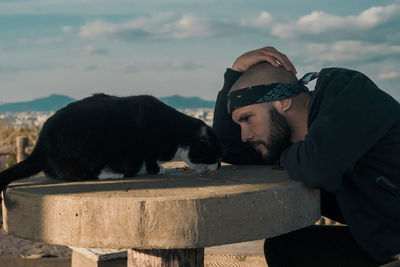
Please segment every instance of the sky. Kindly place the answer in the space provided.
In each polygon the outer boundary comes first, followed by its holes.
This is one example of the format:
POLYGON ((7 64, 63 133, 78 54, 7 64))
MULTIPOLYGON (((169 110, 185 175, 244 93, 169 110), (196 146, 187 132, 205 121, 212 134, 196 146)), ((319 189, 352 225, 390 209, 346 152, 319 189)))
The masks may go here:
POLYGON ((0 103, 24 101, 55 94, 62 94, 79 99, 100 92, 122 96, 142 94, 151 94, 157 97, 179 94, 183 96, 196 96, 213 101, 223 84, 223 75, 237 57, 248 51, 266 46, 272 46, 288 56, 297 68, 299 78, 305 73, 327 67, 341 67, 355 69, 366 74, 382 89, 400 101, 400 0, 338 0, 332 1, 310 0, 255 0, 241 1, 235 0, 203 1, 179 0, 112 0, 0 0, 0 103))

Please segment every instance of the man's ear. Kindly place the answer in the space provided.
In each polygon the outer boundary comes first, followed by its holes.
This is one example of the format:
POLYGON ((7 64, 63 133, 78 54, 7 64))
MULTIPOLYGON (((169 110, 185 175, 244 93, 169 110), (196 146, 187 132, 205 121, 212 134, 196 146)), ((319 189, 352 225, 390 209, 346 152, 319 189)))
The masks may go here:
POLYGON ((290 98, 286 98, 288 99, 284 99, 276 101, 275 102, 275 108, 276 108, 278 112, 282 113, 286 112, 291 108, 292 104, 292 99, 290 98))

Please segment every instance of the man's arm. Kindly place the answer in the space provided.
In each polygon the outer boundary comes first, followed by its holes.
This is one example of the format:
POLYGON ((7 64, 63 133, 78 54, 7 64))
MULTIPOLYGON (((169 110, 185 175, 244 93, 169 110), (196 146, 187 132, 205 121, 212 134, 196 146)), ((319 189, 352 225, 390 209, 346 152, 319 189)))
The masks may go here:
POLYGON ((288 148, 281 156, 281 163, 288 172, 291 178, 302 182, 307 186, 313 188, 321 188, 327 191, 334 191, 338 189, 344 176, 352 172, 356 164, 394 125, 400 121, 400 105, 391 97, 376 87, 367 77, 360 73, 347 70, 346 75, 340 75, 340 78, 335 78, 327 84, 322 93, 319 111, 309 128, 308 133, 303 141, 297 143, 288 148))
POLYGON ((246 143, 242 143, 240 135, 241 133, 239 125, 235 124, 232 119, 227 110, 227 95, 232 86, 241 75, 243 73, 231 69, 227 69, 224 76, 225 81, 222 89, 218 94, 214 114, 213 127, 223 146, 223 150, 222 161, 233 164, 261 164, 262 162, 258 153, 251 146, 246 143))
POLYGON ((253 50, 245 53, 236 59, 232 66, 232 69, 240 72, 244 72, 252 66, 262 62, 267 62, 276 67, 282 66, 288 71, 293 72, 295 75, 297 72, 294 66, 291 62, 286 55, 281 53, 273 47, 264 47, 259 49, 253 50))

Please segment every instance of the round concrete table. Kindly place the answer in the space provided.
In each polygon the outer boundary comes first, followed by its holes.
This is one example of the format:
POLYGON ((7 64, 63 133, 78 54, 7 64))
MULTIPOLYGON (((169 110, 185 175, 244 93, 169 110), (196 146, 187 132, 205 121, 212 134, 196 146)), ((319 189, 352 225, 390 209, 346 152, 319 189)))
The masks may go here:
POLYGON ((10 185, 4 197, 3 206, 4 229, 10 234, 20 237, 55 244, 78 247, 107 248, 128 248, 128 266, 156 266, 162 262, 173 262, 188 266, 203 266, 204 247, 255 240, 282 234, 313 224, 320 216, 319 191, 305 188, 302 184, 288 178, 286 171, 272 170, 271 166, 224 166, 216 173, 188 173, 183 167, 182 163, 168 163, 166 175, 139 176, 133 179, 115 179, 69 183, 50 179, 44 177, 21 180, 10 185))

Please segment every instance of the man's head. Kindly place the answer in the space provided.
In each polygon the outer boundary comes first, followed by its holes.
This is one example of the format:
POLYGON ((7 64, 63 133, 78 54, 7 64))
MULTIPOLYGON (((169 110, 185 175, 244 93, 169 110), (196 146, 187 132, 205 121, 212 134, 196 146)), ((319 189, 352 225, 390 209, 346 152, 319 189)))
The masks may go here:
POLYGON ((266 62, 264 62, 255 65, 249 68, 233 85, 230 91, 235 91, 239 89, 251 86, 263 84, 282 83, 293 84, 297 84, 298 80, 296 76, 291 72, 287 71, 284 67, 280 66, 281 67, 275 67, 270 64, 266 62))
POLYGON ((244 100, 238 99, 236 105, 231 113, 233 121, 240 125, 241 129, 241 137, 243 142, 249 142, 255 149, 261 153, 265 163, 272 164, 276 162, 284 149, 290 146, 292 131, 287 119, 289 114, 295 105, 295 101, 291 101, 298 96, 279 99, 286 96, 278 96, 279 100, 270 102, 252 103, 251 101, 259 97, 253 98, 251 97, 260 93, 242 88, 256 87, 259 85, 281 84, 297 86, 298 82, 296 76, 292 73, 287 71, 282 67, 275 67, 267 63, 260 63, 248 69, 236 82, 232 87, 230 93, 234 92, 238 93, 243 92, 243 95, 239 96, 251 100, 244 100))

